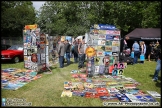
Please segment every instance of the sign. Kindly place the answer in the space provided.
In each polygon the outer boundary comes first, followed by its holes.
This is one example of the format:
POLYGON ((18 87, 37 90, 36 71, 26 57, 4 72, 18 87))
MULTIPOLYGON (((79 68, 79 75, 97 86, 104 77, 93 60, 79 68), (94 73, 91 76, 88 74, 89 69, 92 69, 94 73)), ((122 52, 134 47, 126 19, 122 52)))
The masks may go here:
POLYGON ((35 25, 25 25, 25 30, 36 29, 37 28, 37 24, 33 24, 35 25))
POLYGON ((87 47, 85 52, 88 57, 92 57, 96 55, 96 50, 92 47, 88 46, 90 47, 87 47))

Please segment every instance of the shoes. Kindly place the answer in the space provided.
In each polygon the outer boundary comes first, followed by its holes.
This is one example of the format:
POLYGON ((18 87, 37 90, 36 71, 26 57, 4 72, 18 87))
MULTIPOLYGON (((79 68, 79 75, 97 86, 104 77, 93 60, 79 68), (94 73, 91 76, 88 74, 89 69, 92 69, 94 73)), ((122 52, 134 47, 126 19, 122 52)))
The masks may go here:
POLYGON ((157 80, 155 79, 153 79, 151 80, 157 82, 157 80))

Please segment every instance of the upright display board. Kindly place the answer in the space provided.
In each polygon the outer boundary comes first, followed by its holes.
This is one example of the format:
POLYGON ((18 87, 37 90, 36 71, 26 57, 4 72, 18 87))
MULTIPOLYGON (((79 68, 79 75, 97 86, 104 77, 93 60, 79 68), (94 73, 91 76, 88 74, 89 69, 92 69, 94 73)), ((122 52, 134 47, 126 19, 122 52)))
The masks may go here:
POLYGON ((24 67, 28 69, 31 69, 37 71, 45 71, 47 69, 47 65, 49 65, 49 59, 48 55, 49 53, 48 48, 49 44, 48 39, 48 35, 44 33, 42 33, 40 32, 40 28, 37 28, 37 25, 26 25, 25 28, 25 30, 23 30, 23 34, 24 50, 24 67))
MULTIPOLYGON (((119 62, 120 44, 120 30, 117 29, 114 25, 102 24, 94 24, 94 25, 91 29, 90 27, 90 32, 87 37, 88 37, 87 44, 92 47, 95 48, 96 52, 96 56, 94 56, 94 59, 99 62, 98 63, 90 66, 94 67, 92 69, 92 73, 95 74, 112 73, 111 67, 115 64, 118 64, 119 62), (104 72, 101 72, 102 71, 104 72)), ((93 58, 89 58, 89 60, 93 60, 93 58)))

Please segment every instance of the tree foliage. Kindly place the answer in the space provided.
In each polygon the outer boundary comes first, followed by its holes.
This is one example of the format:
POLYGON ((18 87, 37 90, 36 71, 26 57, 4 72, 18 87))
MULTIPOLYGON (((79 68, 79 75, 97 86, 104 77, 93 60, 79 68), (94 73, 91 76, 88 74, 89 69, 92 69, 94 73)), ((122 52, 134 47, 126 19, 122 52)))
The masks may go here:
POLYGON ((43 6, 38 18, 39 19, 37 23, 38 23, 43 27, 44 25, 44 29, 48 29, 48 33, 53 34, 71 35, 72 36, 82 35, 89 31, 89 28, 94 24, 109 24, 114 25, 124 33, 128 32, 136 28, 156 28, 161 27, 160 23, 161 3, 162 2, 156 1, 104 1, 85 1, 57 2, 49 1, 45 3, 48 5, 43 6), (51 19, 49 20, 43 20, 45 19, 51 19))
POLYGON ((121 30, 122 35, 135 29, 136 28, 161 28, 161 1, 66 1, 46 1, 39 11, 34 10, 32 6, 32 2, 28 1, 23 2, 21 1, 15 1, 9 2, 3 1, 1 9, 2 16, 1 20, 2 24, 1 31, 4 35, 8 33, 7 35, 16 35, 16 33, 21 33, 22 28, 27 24, 38 24, 42 31, 47 33, 50 35, 65 35, 74 36, 83 35, 87 32, 89 32, 90 28, 93 24, 109 24, 114 25, 121 30), (36 16, 36 21, 35 19, 36 16))
POLYGON ((32 5, 32 2, 30 1, 2 1, 1 4, 1 30, 2 36, 7 36, 7 37, 11 36, 18 37, 22 36, 22 31, 25 25, 31 24, 35 24, 35 17, 36 19, 35 14, 36 16, 34 8, 32 5))

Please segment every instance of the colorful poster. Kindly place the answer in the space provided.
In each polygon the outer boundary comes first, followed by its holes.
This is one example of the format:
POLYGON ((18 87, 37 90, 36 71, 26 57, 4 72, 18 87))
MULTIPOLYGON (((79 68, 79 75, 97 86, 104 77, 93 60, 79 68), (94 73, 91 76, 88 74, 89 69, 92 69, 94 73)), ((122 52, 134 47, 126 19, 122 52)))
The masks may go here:
POLYGON ((114 36, 112 35, 106 35, 106 40, 110 40, 110 41, 114 40, 114 36))
POLYGON ((98 45, 105 45, 105 40, 98 40, 98 45))
POLYGON ((120 51, 120 47, 118 46, 112 46, 112 52, 119 52, 120 51))
POLYGON ((36 71, 41 71, 41 70, 45 71, 46 69, 46 62, 48 62, 48 60, 46 60, 46 56, 48 56, 48 54, 49 50, 47 49, 46 51, 46 45, 47 47, 48 48, 47 44, 48 45, 49 45, 49 41, 48 41, 49 39, 48 34, 41 33, 40 35, 40 28, 37 28, 37 25, 26 25, 25 28, 27 30, 23 30, 23 34, 24 48, 24 67, 30 69, 32 69, 36 71), (28 29, 31 28, 31 30, 28 29))
POLYGON ((36 29, 37 28, 37 24, 33 24, 35 25, 25 25, 24 29, 25 27, 25 30, 36 29))
POLYGON ((99 66, 95 66, 95 73, 93 74, 98 74, 99 72, 99 66))
POLYGON ((112 54, 112 52, 106 51, 105 50, 104 55, 108 55, 111 56, 112 54))
POLYGON ((112 41, 112 46, 120 46, 120 41, 112 41))
POLYGON ((104 51, 97 51, 97 55, 98 57, 102 56, 103 58, 104 54, 104 51))
POLYGON ((110 46, 112 46, 112 41, 108 40, 105 42, 105 45, 110 46))
POLYGON ((105 46, 98 45, 97 47, 97 51, 105 51, 105 46))
POLYGON ((98 34, 98 39, 104 40, 105 38, 106 40, 106 35, 104 34, 98 34))
POLYGON ((105 51, 107 52, 111 52, 112 50, 112 46, 105 46, 105 51))

